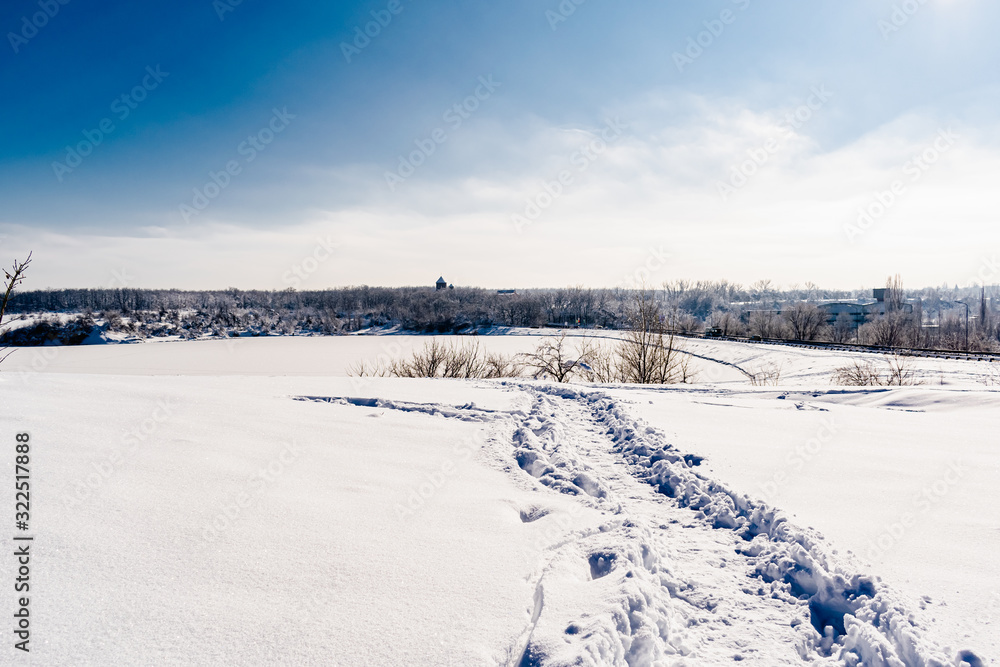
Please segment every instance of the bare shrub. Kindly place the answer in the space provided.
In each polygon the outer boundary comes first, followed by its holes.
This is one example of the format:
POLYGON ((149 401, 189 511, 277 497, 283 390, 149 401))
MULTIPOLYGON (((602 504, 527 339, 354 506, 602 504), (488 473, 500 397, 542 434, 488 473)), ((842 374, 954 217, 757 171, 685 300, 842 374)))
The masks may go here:
POLYGON ((880 380, 879 373, 876 366, 872 360, 856 360, 850 365, 839 367, 835 370, 832 376, 832 384, 850 386, 876 386, 880 385, 880 380))
POLYGON ((348 367, 348 375, 358 377, 382 377, 421 378, 436 377, 470 379, 518 377, 524 366, 515 358, 500 354, 484 353, 478 342, 455 344, 432 339, 420 350, 413 352, 409 358, 374 362, 362 360, 348 367))
POLYGON ((615 350, 599 342, 587 340, 580 346, 579 362, 580 372, 587 382, 598 383, 610 383, 618 381, 620 377, 620 372, 617 355, 615 350))
POLYGON ((754 386, 776 386, 780 382, 782 371, 782 364, 772 361, 762 363, 750 368, 749 372, 749 376, 750 383, 754 386))
POLYGON ((885 360, 884 370, 880 368, 873 360, 855 360, 852 364, 837 368, 832 375, 831 380, 833 384, 849 386, 909 386, 921 384, 916 378, 912 365, 912 358, 903 355, 895 354, 885 360))
POLYGON ((522 375, 524 368, 524 364, 518 357, 505 355, 497 353, 487 353, 484 360, 485 369, 483 378, 499 378, 518 377, 522 375))
POLYGON ((904 386, 920 384, 920 382, 916 380, 911 358, 900 354, 896 354, 887 360, 887 372, 885 377, 887 386, 904 386))
POLYGON ((449 378, 461 378, 465 379, 485 377, 487 367, 477 340, 471 344, 464 343, 459 346, 449 346, 444 356, 442 376, 449 378))
POLYGON ((390 375, 390 368, 379 362, 369 362, 365 360, 360 361, 348 367, 347 372, 348 376, 357 377, 384 377, 390 375))
POLYGON ((393 376, 413 378, 426 377, 439 377, 439 372, 444 368, 447 352, 447 348, 444 343, 436 339, 432 339, 425 343, 421 351, 415 351, 409 360, 396 360, 391 363, 390 372, 393 376))

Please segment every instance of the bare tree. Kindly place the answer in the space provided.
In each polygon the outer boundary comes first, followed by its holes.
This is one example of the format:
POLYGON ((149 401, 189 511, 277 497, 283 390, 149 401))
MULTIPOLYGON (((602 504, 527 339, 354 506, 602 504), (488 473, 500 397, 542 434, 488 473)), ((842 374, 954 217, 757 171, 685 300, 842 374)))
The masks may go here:
MULTIPOLYGON (((684 353, 677 344, 674 334, 674 322, 665 316, 652 294, 644 289, 637 292, 627 315, 629 328, 623 337, 618 349, 620 376, 622 381, 640 384, 662 384, 682 382, 690 379, 690 373, 684 353)), ((676 319, 676 312, 669 317, 676 319)))
POLYGON ((905 298, 902 279, 900 275, 896 274, 895 276, 887 278, 885 296, 886 314, 902 310, 905 298))
POLYGON ((749 290, 751 298, 756 301, 765 301, 773 297, 776 290, 775 289, 770 279, 762 279, 753 283, 749 286, 749 290))
POLYGON ((827 315, 825 311, 814 304, 803 302, 797 302, 792 307, 785 310, 782 315, 788 325, 789 332, 795 340, 810 341, 819 339, 822 335, 827 333, 827 315))
POLYGON ((885 316, 866 323, 859 328, 858 336, 862 343, 887 347, 898 347, 905 344, 910 326, 910 319, 905 312, 898 310, 888 312, 885 316))
MULTIPOLYGON (((24 281, 26 271, 31 261, 32 254, 30 251, 28 257, 22 262, 15 260, 11 270, 4 270, 5 279, 3 296, 0 302, 0 325, 2 325, 4 315, 12 293, 14 289, 24 281)), ((0 364, 14 352, 12 351, 5 354, 0 355, 0 364)), ((6 348, 0 347, 0 351, 6 348)))
POLYGON ((24 281, 26 271, 31 261, 31 252, 23 262, 14 261, 12 269, 8 271, 4 269, 5 278, 3 299, 0 302, 0 325, 2 325, 4 315, 13 290, 24 281))
POLYGON ((786 331, 786 326, 784 320, 778 316, 777 312, 765 310, 755 310, 750 313, 748 326, 750 334, 764 338, 781 338, 785 337, 786 331))
POLYGON ((580 360, 579 355, 573 355, 566 341, 566 334, 562 333, 558 338, 545 338, 540 341, 535 351, 524 355, 525 365, 534 370, 533 376, 537 378, 548 377, 558 382, 568 382, 570 378, 580 367, 580 360))
POLYGON ((838 343, 847 343, 853 337, 854 331, 854 321, 851 315, 846 312, 840 312, 837 317, 832 328, 832 341, 838 343))

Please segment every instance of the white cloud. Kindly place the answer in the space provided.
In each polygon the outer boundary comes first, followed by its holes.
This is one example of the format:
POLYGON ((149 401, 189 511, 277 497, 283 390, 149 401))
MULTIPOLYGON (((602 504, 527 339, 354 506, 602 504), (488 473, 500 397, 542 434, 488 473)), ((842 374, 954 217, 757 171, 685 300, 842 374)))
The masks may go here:
MULTIPOLYGON (((671 263, 651 278, 654 282, 680 277, 723 278, 746 282, 765 277, 787 284, 811 281, 824 285, 850 287, 880 283, 888 273, 901 272, 910 285, 963 282, 997 245, 993 213, 1000 203, 991 177, 1000 171, 1000 149, 984 140, 995 127, 953 126, 961 136, 916 178, 906 162, 930 149, 947 122, 922 112, 904 116, 844 145, 828 148, 811 137, 826 108, 791 132, 784 118, 797 107, 753 112, 732 101, 660 95, 608 109, 606 118, 619 118, 630 127, 592 158, 581 159, 581 151, 601 135, 604 117, 585 127, 549 126, 534 118, 515 128, 485 120, 469 125, 394 193, 384 186, 384 165, 356 167, 326 174, 330 179, 349 179, 360 203, 313 213, 298 224, 265 230, 227 219, 221 206, 187 229, 169 221, 122 236, 60 235, 11 225, 1 226, 7 251, 37 250, 32 286, 95 286, 108 284, 113 272, 128 266, 137 286, 284 288, 286 271, 311 253, 317 239, 332 236, 340 245, 334 256, 309 274, 301 289, 350 284, 424 284, 442 274, 457 284, 508 286, 615 285, 645 261, 651 247, 670 250, 671 263), (896 180, 905 188, 878 219, 851 242, 843 229, 896 180), (519 234, 511 220, 556 180, 563 170, 574 178, 519 234), (766 160, 723 202, 716 186, 773 139, 778 143, 766 160)), ((307 181, 319 188, 324 175, 312 170, 307 181)))

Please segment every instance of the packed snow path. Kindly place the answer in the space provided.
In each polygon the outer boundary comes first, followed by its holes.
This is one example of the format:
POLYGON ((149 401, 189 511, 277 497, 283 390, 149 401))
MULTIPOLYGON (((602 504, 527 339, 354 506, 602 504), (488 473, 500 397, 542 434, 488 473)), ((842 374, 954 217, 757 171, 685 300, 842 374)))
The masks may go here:
POLYGON ((522 522, 549 522, 540 552, 544 555, 531 579, 534 593, 526 605, 526 626, 509 651, 509 665, 695 665, 740 663, 755 665, 823 664, 880 667, 983 664, 972 652, 937 647, 891 590, 843 556, 833 555, 817 533, 793 526, 776 510, 699 475, 699 457, 684 454, 602 392, 531 383, 506 383, 529 403, 510 412, 482 410, 471 404, 456 407, 366 399, 301 397, 316 400, 418 412, 469 421, 492 421, 496 428, 487 443, 496 465, 511 475, 515 483, 536 488, 539 502, 520 508, 522 522), (546 501, 555 493, 577 497, 571 513, 596 512, 584 528, 546 501))

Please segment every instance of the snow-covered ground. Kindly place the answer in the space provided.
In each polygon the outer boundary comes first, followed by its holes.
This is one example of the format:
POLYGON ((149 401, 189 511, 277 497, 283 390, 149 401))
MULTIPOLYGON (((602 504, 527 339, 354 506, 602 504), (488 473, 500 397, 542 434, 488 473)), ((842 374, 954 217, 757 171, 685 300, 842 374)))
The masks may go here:
MULTIPOLYGON (((32 436, 32 662, 47 665, 161 664, 698 665, 923 665, 996 664, 1000 653, 1000 449, 996 442, 1000 393, 986 385, 990 364, 915 359, 924 386, 856 389, 830 387, 829 372, 858 355, 714 341, 691 341, 702 383, 677 387, 597 387, 526 381, 412 380, 344 377, 351 364, 420 347, 422 336, 324 338, 269 338, 19 350, 0 368, 0 437, 12 445, 15 432, 32 436), (751 387, 741 371, 760 363, 782 365, 779 387, 751 387)), ((526 352, 536 341, 530 335, 477 337, 490 351, 526 352)), ((13 581, 13 557, 0 558, 0 577, 13 581)), ((4 583, 3 608, 14 609, 13 587, 4 583)), ((0 649, 3 663, 18 658, 10 645, 0 649)), ((14 475, 12 454, 3 463, 8 480, 14 475)), ((12 511, 13 483, 3 485, 12 511)))

